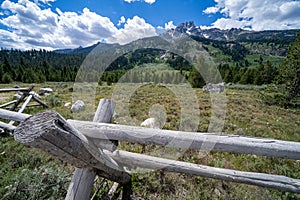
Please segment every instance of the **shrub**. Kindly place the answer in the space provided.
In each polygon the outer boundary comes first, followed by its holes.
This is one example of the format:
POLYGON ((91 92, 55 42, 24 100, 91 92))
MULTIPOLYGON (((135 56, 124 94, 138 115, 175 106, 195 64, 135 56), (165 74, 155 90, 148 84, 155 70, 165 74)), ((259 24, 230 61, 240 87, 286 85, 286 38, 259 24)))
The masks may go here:
POLYGON ((47 102, 50 107, 57 107, 62 105, 62 100, 59 96, 58 94, 52 94, 48 96, 47 95, 46 100, 47 102))
POLYGON ((53 167, 43 166, 38 169, 33 170, 25 169, 22 170, 21 173, 15 176, 13 184, 6 187, 6 192, 3 197, 5 199, 62 199, 65 197, 68 186, 70 180, 68 177, 69 175, 58 167, 53 167))

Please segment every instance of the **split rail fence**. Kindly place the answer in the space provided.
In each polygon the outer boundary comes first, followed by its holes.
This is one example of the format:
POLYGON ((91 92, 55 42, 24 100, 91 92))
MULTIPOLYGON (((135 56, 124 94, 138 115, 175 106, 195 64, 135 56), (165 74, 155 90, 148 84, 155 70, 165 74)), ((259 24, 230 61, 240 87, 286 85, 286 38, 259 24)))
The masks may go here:
MULTIPOLYGON (((12 88, 6 88, 0 89, 0 93, 17 92, 19 93, 19 98, 16 99, 12 101, 0 105, 0 109, 5 108, 11 111, 17 111, 18 113, 22 113, 26 108, 39 106, 48 107, 48 106, 45 102, 41 101, 37 94, 31 90, 36 86, 32 85, 27 88, 22 88, 18 87, 12 88), (35 104, 29 104, 32 100, 38 103, 35 104)), ((5 131, 10 131, 15 129, 15 125, 14 127, 15 122, 16 121, 12 120, 9 123, 5 123, 0 121, 0 127, 4 128, 5 131)))
POLYGON ((241 171, 229 169, 219 168, 178 161, 119 150, 116 147, 117 141, 125 141, 143 144, 150 144, 164 146, 172 144, 174 148, 184 148, 187 143, 191 144, 189 148, 196 149, 201 149, 202 143, 209 143, 214 144, 213 151, 240 153, 284 158, 289 159, 300 160, 300 143, 296 142, 262 138, 248 137, 233 135, 192 132, 185 132, 155 129, 122 125, 110 124, 115 105, 113 101, 106 99, 101 99, 94 117, 93 122, 73 120, 66 120, 54 111, 44 111, 31 116, 31 115, 0 109, 0 118, 21 122, 16 128, 14 132, 14 136, 16 140, 26 145, 40 149, 52 155, 77 167, 75 171, 69 187, 66 199, 89 199, 95 176, 97 175, 115 182, 114 189, 119 183, 123 188, 123 199, 130 199, 131 189, 131 175, 128 169, 137 167, 158 170, 188 174, 254 185, 276 189, 289 192, 300 193, 300 179, 296 179, 280 175, 241 171), (170 142, 179 138, 181 142, 170 142))

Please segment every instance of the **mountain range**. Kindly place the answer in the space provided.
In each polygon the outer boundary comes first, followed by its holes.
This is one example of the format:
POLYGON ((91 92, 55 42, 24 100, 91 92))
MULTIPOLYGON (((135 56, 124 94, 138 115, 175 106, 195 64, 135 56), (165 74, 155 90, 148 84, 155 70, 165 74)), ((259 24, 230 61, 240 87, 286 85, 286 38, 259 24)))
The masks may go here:
MULTIPOLYGON (((161 34, 160 37, 167 39, 172 39, 177 38, 183 35, 189 36, 198 41, 203 42, 211 42, 216 43, 220 42, 229 43, 249 43, 251 44, 256 43, 260 44, 264 43, 268 45, 272 43, 276 45, 280 45, 279 48, 285 47, 277 52, 273 52, 274 55, 279 56, 284 56, 287 50, 288 44, 295 40, 297 30, 276 30, 256 31, 240 29, 234 28, 226 30, 222 30, 217 28, 203 29, 199 26, 195 26, 194 22, 191 21, 189 22, 182 23, 175 28, 167 31, 161 34)), ((61 49, 53 51, 57 53, 74 54, 87 54, 91 52, 97 45, 99 49, 100 48, 108 48, 121 46, 118 44, 113 44, 101 43, 100 42, 88 47, 81 47, 73 49, 61 49)), ((272 50, 267 51, 271 52, 272 50)))

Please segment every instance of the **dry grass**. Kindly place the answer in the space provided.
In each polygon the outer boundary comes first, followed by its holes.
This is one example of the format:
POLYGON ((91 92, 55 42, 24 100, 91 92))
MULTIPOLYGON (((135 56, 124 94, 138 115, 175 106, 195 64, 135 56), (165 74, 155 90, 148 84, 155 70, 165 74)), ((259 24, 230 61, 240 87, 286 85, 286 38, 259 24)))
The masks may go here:
MULTIPOLYGON (((166 122, 163 129, 180 130, 180 123, 190 123, 190 128, 197 124, 197 131, 206 132, 208 129, 212 114, 211 109, 212 104, 209 94, 203 93, 201 89, 194 90, 198 103, 192 103, 189 105, 197 105, 195 109, 199 110, 200 116, 199 121, 195 122, 192 116, 191 121, 181 122, 182 107, 188 107, 185 102, 189 102, 191 97, 184 93, 187 101, 183 101, 167 87, 151 84, 138 87, 132 92, 128 89, 117 90, 114 86, 99 86, 96 90, 95 95, 87 97, 83 100, 95 107, 100 98, 112 98, 116 100, 118 104, 117 111, 118 116, 115 119, 115 123, 134 125, 138 125, 144 120, 149 117, 148 112, 152 105, 159 104, 164 107, 166 114, 166 122), (123 100, 127 98, 129 101, 122 105, 123 100)), ((157 172, 150 172, 133 174, 133 189, 135 197, 140 197, 144 199, 300 199, 299 195, 265 188, 230 182, 172 173, 162 173, 157 172)), ((284 140, 300 142, 300 110, 289 110, 263 104, 259 98, 258 91, 252 90, 226 89, 226 117, 223 132, 233 134, 260 137, 267 137, 284 140)), ((278 174, 300 179, 300 162, 286 159, 269 158, 262 156, 212 152, 207 155, 198 150, 187 150, 177 159, 194 163, 218 167, 222 167, 246 171, 260 172, 278 174)), ((82 91, 71 93, 72 83, 48 83, 44 85, 37 85, 36 89, 43 86, 51 86, 62 102, 62 105, 52 107, 66 118, 80 118, 89 120, 93 115, 94 110, 88 110, 80 114, 80 116, 72 114, 69 108, 64 107, 65 102, 71 102, 73 97, 77 95, 82 91)), ((150 146, 144 147, 140 145, 122 142, 120 148, 136 152, 146 151, 149 155, 162 147, 150 146)), ((4 173, 9 174, 15 173, 19 169, 13 167, 4 173)), ((87 85, 81 90, 94 90, 87 85)), ((17 153, 15 152, 6 152, 6 157, 17 153)), ((3 151, 3 145, 7 145, 2 138, 1 151, 3 151)), ((1 98, 11 98, 2 94, 1 98)), ((9 181, 8 179, 11 175, 6 177, 6 185, 9 181)), ((36 112, 39 110, 30 110, 30 112, 36 112)), ((15 143, 10 140, 9 143, 15 143)))

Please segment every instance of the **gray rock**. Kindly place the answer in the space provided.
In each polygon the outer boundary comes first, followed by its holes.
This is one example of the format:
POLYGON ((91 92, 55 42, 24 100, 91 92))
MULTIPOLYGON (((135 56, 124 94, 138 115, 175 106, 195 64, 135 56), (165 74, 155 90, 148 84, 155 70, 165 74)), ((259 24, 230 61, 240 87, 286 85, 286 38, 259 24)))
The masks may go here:
POLYGON ((40 91, 39 89, 40 94, 51 93, 53 92, 53 89, 49 88, 40 88, 40 91))
POLYGON ((71 110, 71 112, 77 112, 81 111, 85 109, 85 104, 82 100, 78 100, 72 105, 71 110))
POLYGON ((13 97, 13 99, 17 100, 21 98, 21 95, 17 93, 17 95, 16 93, 13 97))
POLYGON ((64 107, 68 107, 71 106, 71 102, 68 102, 64 104, 64 107))
POLYGON ((212 84, 211 83, 207 84, 206 86, 204 86, 202 90, 204 91, 202 92, 211 93, 219 93, 223 92, 225 87, 224 84, 225 83, 212 84))
POLYGON ((39 99, 41 98, 40 95, 33 91, 32 90, 29 94, 39 99))

